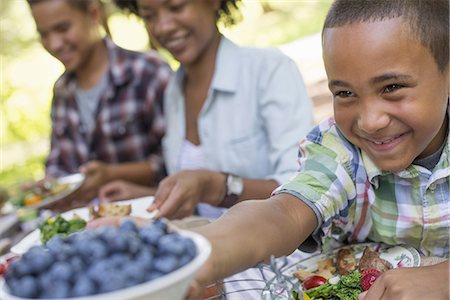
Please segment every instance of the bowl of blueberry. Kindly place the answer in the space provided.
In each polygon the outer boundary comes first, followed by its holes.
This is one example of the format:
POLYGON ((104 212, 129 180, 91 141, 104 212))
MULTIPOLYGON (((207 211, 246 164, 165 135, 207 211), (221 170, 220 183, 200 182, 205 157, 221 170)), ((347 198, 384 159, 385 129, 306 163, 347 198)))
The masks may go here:
POLYGON ((97 299, 147 299, 169 299, 174 300, 183 299, 196 273, 209 257, 211 247, 208 241, 200 235, 192 232, 171 230, 165 220, 156 220, 139 228, 130 220, 126 220, 119 228, 107 227, 88 229, 65 236, 55 236, 45 245, 32 247, 20 257, 9 263, 8 269, 4 275, 4 284, 0 291, 0 299, 11 300, 38 299, 70 299, 74 300, 97 299))

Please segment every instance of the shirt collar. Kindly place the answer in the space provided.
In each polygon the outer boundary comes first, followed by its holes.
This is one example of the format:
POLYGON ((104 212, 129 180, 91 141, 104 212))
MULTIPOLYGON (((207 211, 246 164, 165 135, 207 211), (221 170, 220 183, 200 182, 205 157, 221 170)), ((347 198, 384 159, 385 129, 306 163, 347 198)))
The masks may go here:
POLYGON ((214 89, 229 92, 233 92, 237 89, 239 77, 239 73, 240 63, 235 61, 240 60, 239 51, 239 47, 228 39, 224 37, 222 37, 220 42, 216 59, 216 65, 214 74, 211 85, 212 89, 214 89))
POLYGON ((108 51, 109 61, 109 68, 111 76, 112 81, 114 85, 119 86, 124 84, 129 81, 132 76, 132 62, 129 58, 129 56, 125 55, 124 50, 113 43, 111 39, 106 37, 104 40, 108 51))

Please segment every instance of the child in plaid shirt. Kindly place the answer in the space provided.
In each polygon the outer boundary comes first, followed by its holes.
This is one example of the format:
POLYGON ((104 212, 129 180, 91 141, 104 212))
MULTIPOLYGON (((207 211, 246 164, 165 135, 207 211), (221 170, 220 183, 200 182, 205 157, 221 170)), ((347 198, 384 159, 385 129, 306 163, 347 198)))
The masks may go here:
MULTIPOLYGON (((246 201, 235 206, 218 221, 197 229, 211 241, 213 248, 211 257, 199 274, 190 295, 193 299, 203 284, 243 270, 267 259, 271 256, 287 255, 297 248, 311 250, 321 247, 326 252, 337 232, 338 241, 349 243, 372 241, 393 245, 403 244, 415 247, 424 255, 449 258, 450 209, 449 80, 449 4, 447 0, 422 1, 418 0, 336 0, 328 13, 323 30, 323 55, 330 88, 334 99, 334 119, 327 120, 312 130, 301 144, 299 154, 299 171, 289 182, 279 187, 268 200, 246 201)), ((389 270, 378 279, 362 299, 449 299, 449 265, 447 261, 433 266, 389 270)))
POLYGON ((141 53, 120 48, 107 37, 103 38, 99 29, 103 13, 101 2, 97 0, 28 0, 33 17, 44 48, 64 65, 65 71, 57 81, 54 87, 51 114, 52 127, 50 151, 46 163, 46 179, 81 172, 87 176, 82 186, 76 193, 60 202, 61 209, 82 205, 97 196, 97 190, 103 184, 115 179, 125 179, 145 185, 155 185, 165 174, 161 150, 161 139, 164 134, 163 109, 163 94, 171 72, 170 68, 156 52, 141 53))

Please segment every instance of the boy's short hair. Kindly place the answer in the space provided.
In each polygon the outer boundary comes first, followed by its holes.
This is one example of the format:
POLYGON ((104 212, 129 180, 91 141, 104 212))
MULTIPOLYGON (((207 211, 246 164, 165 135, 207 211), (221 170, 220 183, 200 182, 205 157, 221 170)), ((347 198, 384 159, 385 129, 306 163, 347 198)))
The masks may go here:
POLYGON ((449 0, 335 0, 330 9, 325 20, 324 29, 329 28, 333 28, 360 22, 372 22, 402 17, 410 24, 411 31, 423 45, 429 49, 433 56, 441 72, 445 71, 449 64, 449 0))

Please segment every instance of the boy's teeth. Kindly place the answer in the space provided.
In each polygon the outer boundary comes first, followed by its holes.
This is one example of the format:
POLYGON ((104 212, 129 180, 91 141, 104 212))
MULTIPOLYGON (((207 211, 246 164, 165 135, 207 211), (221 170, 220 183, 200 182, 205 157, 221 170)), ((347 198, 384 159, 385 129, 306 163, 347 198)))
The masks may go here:
POLYGON ((387 140, 381 141, 371 141, 374 143, 378 145, 384 144, 388 143, 392 141, 396 138, 398 137, 395 137, 387 140))

